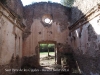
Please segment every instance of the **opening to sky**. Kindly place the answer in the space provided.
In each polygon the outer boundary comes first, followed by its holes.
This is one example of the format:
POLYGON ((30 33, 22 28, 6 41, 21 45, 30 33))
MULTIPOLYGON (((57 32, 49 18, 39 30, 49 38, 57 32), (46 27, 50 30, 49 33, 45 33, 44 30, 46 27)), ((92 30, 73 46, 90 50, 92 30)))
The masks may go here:
POLYGON ((21 0, 24 6, 37 2, 48 2, 48 1, 57 3, 61 3, 61 0, 21 0))

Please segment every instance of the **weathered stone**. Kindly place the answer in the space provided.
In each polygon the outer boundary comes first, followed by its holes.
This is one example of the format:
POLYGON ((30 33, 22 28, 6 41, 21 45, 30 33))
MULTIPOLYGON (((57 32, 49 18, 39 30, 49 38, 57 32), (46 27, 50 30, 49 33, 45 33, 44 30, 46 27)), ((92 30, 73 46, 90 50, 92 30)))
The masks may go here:
POLYGON ((22 62, 22 66, 21 67, 22 69, 27 68, 33 68, 31 67, 35 68, 39 67, 39 64, 37 56, 35 56, 25 57, 27 56, 23 57, 22 62))
MULTIPOLYGON (((28 20, 26 20, 27 27, 26 31, 30 31, 30 28, 34 20, 35 19, 39 19, 41 22, 41 20, 43 16, 44 15, 48 14, 52 15, 53 22, 55 22, 59 24, 60 26, 60 30, 63 31, 68 27, 68 22, 70 17, 69 13, 70 15, 70 8, 62 6, 62 5, 55 3, 51 3, 41 2, 39 3, 35 3, 31 5, 25 6, 24 9, 25 9, 24 12, 24 18, 28 20), (62 11, 64 12, 59 12, 62 11), (60 9, 57 9, 58 8, 60 9)), ((45 26, 43 23, 42 24, 45 26)))
POLYGON ((97 37, 94 31, 92 26, 90 24, 88 27, 88 40, 90 41, 94 41, 98 38, 97 37))
POLYGON ((10 10, 11 11, 15 12, 14 13, 19 15, 19 17, 23 17, 23 5, 21 1, 22 0, 13 0, 15 1, 10 0, 6 0, 6 2, 5 2, 7 6, 10 10))
POLYGON ((85 14, 95 6, 100 3, 100 0, 95 0, 95 3, 94 0, 89 1, 87 0, 75 0, 75 1, 72 8, 72 14, 71 18, 72 22, 71 20, 71 25, 72 25, 83 16, 85 15, 83 14, 85 14))
POLYGON ((13 69, 17 69, 21 67, 21 63, 22 51, 22 37, 23 27, 19 27, 21 26, 20 22, 17 22, 18 18, 16 21, 14 18, 10 17, 7 17, 10 15, 15 17, 16 15, 13 13, 6 7, 0 3, 0 14, 1 12, 0 17, 0 75, 10 75, 14 73, 15 72, 11 71, 12 67, 13 69), (17 36, 15 39, 15 32, 17 36), (10 71, 7 71, 7 69, 10 69, 10 71))
POLYGON ((1 0, 2 3, 6 5, 5 6, 1 4, 0 5, 0 66, 0 74, 3 75, 9 75, 14 74, 16 75, 17 74, 11 71, 9 73, 4 71, 7 68, 37 68, 39 65, 39 42, 46 43, 52 43, 56 45, 57 51, 57 63, 60 64, 61 64, 61 58, 65 55, 70 59, 66 60, 68 61, 68 64, 70 64, 70 68, 76 67, 78 66, 72 65, 75 63, 75 59, 74 61, 73 60, 69 58, 68 54, 73 54, 78 63, 79 67, 83 74, 84 75, 96 75, 100 74, 100 59, 100 45, 98 40, 100 40, 100 35, 97 33, 96 32, 94 25, 97 26, 98 24, 99 17, 98 16, 100 12, 99 9, 100 6, 99 5, 95 8, 93 8, 93 6, 100 2, 100 0, 95 0, 95 2, 92 0, 91 1, 85 0, 76 0, 75 4, 74 2, 74 7, 70 8, 62 6, 62 5, 55 3, 48 3, 44 2, 36 3, 23 7, 21 0, 6 0, 6 4, 5 1, 1 0), (47 24, 43 25, 45 24, 42 22, 43 15, 46 15, 44 14, 49 14, 53 20, 52 24, 49 24, 51 26, 46 26, 47 24), (23 34, 23 19, 24 19, 26 26, 24 33, 23 34), (68 26, 73 25, 71 24, 76 24, 70 28, 70 31, 69 31, 68 26), (24 39, 25 38, 23 41, 23 47, 22 45, 22 35, 24 39), (69 35, 70 40, 67 39, 70 32, 70 37, 69 35), (92 9, 90 12, 92 13, 86 13, 91 9, 92 9), (76 32, 77 29, 79 29, 79 32, 76 32), (69 42, 69 44, 65 43, 68 41, 69 42), (94 10, 95 10, 96 8, 96 11, 91 11, 94 10), (56 43, 60 42, 59 43, 59 44, 56 43), (86 17, 81 17, 84 16, 86 17))
MULTIPOLYGON (((83 75, 97 75, 95 74, 99 75, 100 74, 99 70, 100 70, 99 66, 100 67, 99 63, 100 63, 99 59, 100 55, 99 41, 97 40, 100 40, 100 36, 97 32, 97 30, 99 31, 97 22, 99 18, 97 13, 100 13, 99 11, 93 12, 90 14, 88 14, 95 9, 98 10, 100 9, 98 7, 100 6, 96 6, 97 3, 100 3, 100 1, 96 0, 95 2, 91 1, 88 3, 87 4, 87 0, 81 1, 83 0, 76 0, 76 2, 75 2, 77 7, 73 7, 72 10, 72 24, 74 24, 74 26, 71 26, 70 29, 72 29, 71 32, 72 33, 75 33, 77 35, 75 32, 77 30, 82 28, 82 33, 81 31, 78 38, 78 36, 74 36, 78 39, 75 41, 72 40, 72 43, 69 45, 72 45, 73 50, 75 58, 79 65, 81 71, 83 75), (79 49, 73 49, 75 48, 75 44, 74 46, 73 42, 77 43, 79 45, 77 45, 79 49), (89 20, 86 19, 87 22, 84 21, 86 20, 81 20, 86 18, 84 16, 88 15, 87 17, 89 20), (90 10, 91 9, 92 10, 89 12, 88 13, 86 12, 90 10), (84 2, 82 6, 81 2, 84 2), (95 7, 92 7, 92 4, 93 6, 95 5, 95 7), (80 36, 81 33, 81 38, 79 38, 80 36), (84 5, 85 3, 85 7, 84 5), (90 5, 91 7, 89 7, 90 5), (94 9, 92 9, 90 8, 92 8, 94 9), (88 8, 85 8, 86 7, 88 8)), ((71 36, 72 39, 73 34, 71 36)))

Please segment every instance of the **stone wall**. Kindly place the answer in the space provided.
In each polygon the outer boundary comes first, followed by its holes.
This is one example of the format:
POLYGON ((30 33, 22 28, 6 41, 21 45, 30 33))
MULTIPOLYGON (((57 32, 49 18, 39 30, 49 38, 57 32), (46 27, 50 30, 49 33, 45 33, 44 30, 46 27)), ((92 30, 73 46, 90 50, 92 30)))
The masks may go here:
POLYGON ((72 26, 69 27, 70 31, 70 37, 69 41, 71 42, 69 42, 73 49, 75 56, 76 59, 78 63, 80 68, 83 75, 100 75, 100 59, 99 61, 100 57, 100 32, 99 30, 100 26, 100 11, 97 10, 100 10, 100 5, 98 5, 94 7, 95 8, 90 11, 76 23, 72 26))
POLYGON ((18 15, 15 15, 8 10, 5 6, 0 3, 0 75, 10 75, 8 74, 12 72, 8 72, 4 69, 8 69, 17 68, 19 67, 21 63, 22 53, 22 34, 24 26, 23 27, 22 23, 19 22, 17 18, 16 20, 17 16, 18 15))
POLYGON ((71 53, 74 52, 74 55, 77 61, 81 71, 83 75, 99 75, 100 73, 100 59, 100 31, 99 33, 100 27, 100 5, 95 6, 97 5, 96 4, 100 3, 100 0, 94 0, 96 1, 90 0, 92 1, 86 0, 76 0, 72 9, 65 7, 59 4, 53 3, 48 3, 42 2, 29 5, 23 8, 23 6, 20 0, 6 0, 7 9, 1 3, 0 10, 0 65, 1 75, 9 75, 7 74, 9 73, 5 72, 5 68, 19 68, 21 63, 22 57, 23 56, 22 68, 23 67, 27 66, 27 65, 35 67, 39 66, 39 42, 56 42, 56 44, 59 44, 64 45, 57 49, 59 50, 63 53, 66 52, 66 53, 70 51, 68 50, 71 50, 71 53), (53 23, 48 25, 42 22, 43 16, 48 14, 52 17, 53 23), (24 22, 25 20, 26 27, 25 31, 23 35, 23 46, 22 45, 22 34, 24 26, 23 26, 21 17, 24 17, 24 22), (69 43, 71 47, 69 48, 68 47, 66 49, 67 43, 66 45, 67 41, 69 46, 69 43), (68 28, 69 24, 73 25, 69 27, 69 31, 68 28), (73 52, 72 49, 70 49, 70 48, 74 48, 73 49, 73 52), (22 48, 22 46, 23 47, 23 51, 22 48))
POLYGON ((12 11, 17 14, 20 16, 18 17, 23 17, 23 5, 21 1, 22 0, 6 0, 5 4, 6 4, 10 11, 11 8, 11 12, 12 11))
POLYGON ((29 36, 25 39, 23 49, 24 47, 24 55, 31 55, 29 54, 34 55, 35 53, 35 47, 38 46, 38 42, 43 41, 56 41, 58 43, 65 43, 65 41, 67 38, 68 28, 69 16, 70 12, 69 14, 70 10, 69 12, 70 9, 63 6, 59 4, 53 3, 48 3, 43 2, 39 3, 36 3, 32 5, 27 6, 23 9, 25 9, 24 12, 24 19, 25 17, 27 27, 26 31, 27 33, 29 29, 30 31, 31 32, 29 36), (45 15, 46 14, 51 14, 53 18, 51 19, 53 19, 53 23, 48 27, 49 26, 44 26, 44 22, 43 24, 42 21, 41 22, 43 15, 45 15))
POLYGON ((94 0, 96 1, 92 0, 91 1, 89 0, 75 0, 75 1, 73 5, 72 10, 71 21, 71 25, 72 25, 84 15, 88 12, 90 12, 88 11, 92 9, 92 8, 98 4, 100 4, 100 0, 94 0))
POLYGON ((70 13, 70 8, 68 8, 56 3, 51 3, 42 2, 38 3, 35 3, 31 5, 25 6, 24 9, 24 18, 26 21, 27 29, 27 33, 31 28, 31 26, 34 20, 37 19, 41 21, 41 20, 43 16, 43 15, 47 14, 51 14, 53 17, 53 22, 55 22, 60 25, 60 30, 62 31, 67 28, 67 27, 69 24, 70 23, 66 22, 70 20, 70 15, 69 11, 70 13))
POLYGON ((51 42, 62 43, 66 43, 68 34, 68 30, 69 20, 70 9, 59 4, 53 3, 39 2, 41 3, 36 3, 25 7, 24 10, 25 8, 24 13, 24 17, 26 21, 26 25, 27 25, 25 33, 27 34, 30 33, 30 35, 24 35, 23 51, 23 56, 30 56, 28 57, 33 56, 31 57, 36 56, 36 59, 38 56, 38 59, 34 61, 38 61, 39 63, 39 42, 51 42), (43 20, 43 16, 47 15, 48 13, 52 18, 53 21, 52 24, 48 24, 50 25, 43 23, 42 18, 43 20))

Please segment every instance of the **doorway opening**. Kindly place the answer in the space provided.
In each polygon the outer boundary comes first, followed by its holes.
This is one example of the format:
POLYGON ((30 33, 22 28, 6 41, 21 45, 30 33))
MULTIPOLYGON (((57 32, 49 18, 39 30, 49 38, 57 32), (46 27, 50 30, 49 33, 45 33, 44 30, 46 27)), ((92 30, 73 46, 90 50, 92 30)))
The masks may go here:
POLYGON ((40 65, 43 66, 50 66, 56 63, 56 55, 55 44, 53 43, 42 43, 38 44, 40 45, 40 52, 39 50, 40 54, 40 65))

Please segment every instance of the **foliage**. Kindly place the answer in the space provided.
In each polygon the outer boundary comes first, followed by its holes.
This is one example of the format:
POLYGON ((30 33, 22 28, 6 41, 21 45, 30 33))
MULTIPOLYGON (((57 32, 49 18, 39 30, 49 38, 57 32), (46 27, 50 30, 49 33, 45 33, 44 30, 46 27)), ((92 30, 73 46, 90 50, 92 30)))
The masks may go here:
POLYGON ((40 52, 48 52, 48 48, 50 52, 53 52, 54 50, 55 45, 53 44, 40 44, 40 52))
POLYGON ((0 1, 2 4, 6 4, 6 0, 0 0, 0 1))
POLYGON ((68 7, 72 7, 73 4, 75 0, 61 0, 61 4, 68 7))

